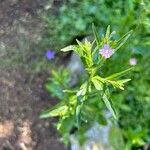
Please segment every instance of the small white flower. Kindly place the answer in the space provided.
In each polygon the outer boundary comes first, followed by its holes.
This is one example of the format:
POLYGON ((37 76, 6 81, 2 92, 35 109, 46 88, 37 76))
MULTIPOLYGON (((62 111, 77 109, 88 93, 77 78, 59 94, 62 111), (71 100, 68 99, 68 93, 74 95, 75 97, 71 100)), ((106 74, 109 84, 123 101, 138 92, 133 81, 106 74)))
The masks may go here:
POLYGON ((137 59, 135 58, 130 58, 129 63, 130 65, 135 66, 137 63, 137 59))

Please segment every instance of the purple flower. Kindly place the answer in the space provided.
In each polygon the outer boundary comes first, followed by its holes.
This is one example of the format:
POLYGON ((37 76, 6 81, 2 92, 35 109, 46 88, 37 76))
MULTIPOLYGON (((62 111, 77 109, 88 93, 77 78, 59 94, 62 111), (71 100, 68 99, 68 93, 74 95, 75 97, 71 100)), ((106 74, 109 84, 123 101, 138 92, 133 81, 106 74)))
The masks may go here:
POLYGON ((51 50, 47 50, 46 55, 47 59, 50 60, 54 58, 55 56, 55 52, 51 50))
POLYGON ((129 64, 133 66, 137 64, 137 59, 135 58, 130 58, 129 63, 129 64))
POLYGON ((105 44, 103 48, 99 50, 99 52, 103 57, 107 59, 108 58, 110 58, 114 53, 114 49, 111 49, 109 45, 110 44, 105 44))

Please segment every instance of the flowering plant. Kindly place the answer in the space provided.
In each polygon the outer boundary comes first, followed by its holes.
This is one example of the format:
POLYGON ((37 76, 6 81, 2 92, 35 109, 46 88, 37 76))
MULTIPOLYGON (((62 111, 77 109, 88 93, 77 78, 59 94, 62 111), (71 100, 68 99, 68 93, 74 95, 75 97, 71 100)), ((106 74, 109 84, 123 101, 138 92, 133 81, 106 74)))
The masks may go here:
MULTIPOLYGON (((91 126, 93 122, 97 122, 101 124, 106 124, 106 120, 103 114, 102 109, 104 103, 116 120, 117 116, 113 107, 112 102, 110 98, 110 86, 124 90, 124 83, 130 81, 130 79, 118 79, 133 69, 131 68, 127 69, 123 71, 104 77, 102 73, 102 67, 113 54, 115 54, 118 49, 120 49, 130 36, 132 31, 130 31, 124 35, 118 40, 113 40, 113 36, 116 32, 111 32, 109 25, 107 28, 106 34, 100 38, 93 24, 94 39, 92 43, 86 39, 83 43, 77 40, 77 45, 72 45, 66 47, 60 50, 64 52, 72 51, 72 50, 78 54, 81 59, 83 64, 85 68, 86 74, 84 77, 83 83, 79 86, 72 88, 68 86, 63 86, 67 89, 62 89, 62 95, 58 97, 61 101, 55 106, 46 111, 41 114, 41 118, 54 117, 59 117, 59 120, 57 124, 57 128, 63 136, 64 142, 67 142, 71 133, 75 133, 81 142, 83 138, 82 136, 84 131, 91 126)), ((56 85, 61 86, 62 84, 62 80, 60 85, 59 83, 56 85)), ((47 87, 51 87, 51 84, 48 84, 47 87)), ((53 81, 53 77, 50 79, 53 81)), ((55 73, 55 77, 57 76, 55 73)))

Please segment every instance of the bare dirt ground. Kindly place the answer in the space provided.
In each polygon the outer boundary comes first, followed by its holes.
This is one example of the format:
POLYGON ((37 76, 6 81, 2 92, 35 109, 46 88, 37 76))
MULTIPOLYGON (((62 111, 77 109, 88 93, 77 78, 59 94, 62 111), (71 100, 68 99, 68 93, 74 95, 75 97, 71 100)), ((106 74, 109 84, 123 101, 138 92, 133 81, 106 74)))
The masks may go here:
MULTIPOLYGON (((63 144, 60 143, 58 135, 52 124, 53 124, 54 120, 40 120, 39 117, 40 112, 44 109, 51 106, 55 103, 55 100, 51 100, 50 96, 45 92, 43 86, 47 75, 36 75, 35 79, 30 84, 30 77, 26 71, 23 68, 19 67, 16 69, 9 67, 9 70, 6 66, 6 68, 0 68, 0 150, 64 150, 63 144)), ((42 31, 43 25, 37 16, 38 11, 43 8, 45 0, 0 0, 0 50, 0 59, 4 59, 9 57, 5 49, 9 48, 20 49, 22 48, 19 43, 20 35, 26 37, 29 41, 34 42, 40 35, 42 31)), ((11 56, 14 54, 9 51, 11 56)))

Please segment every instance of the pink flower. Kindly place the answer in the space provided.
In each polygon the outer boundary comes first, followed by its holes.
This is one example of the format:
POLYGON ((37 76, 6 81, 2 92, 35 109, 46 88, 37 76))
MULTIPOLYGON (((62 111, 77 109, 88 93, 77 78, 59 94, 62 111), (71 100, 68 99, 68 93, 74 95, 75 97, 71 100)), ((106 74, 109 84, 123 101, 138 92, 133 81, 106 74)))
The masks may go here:
POLYGON ((103 57, 107 59, 108 58, 110 58, 114 53, 114 49, 111 49, 109 45, 110 44, 105 44, 103 48, 99 50, 99 52, 103 57))
POLYGON ((135 58, 130 58, 129 63, 129 64, 133 66, 137 64, 137 59, 135 58))

